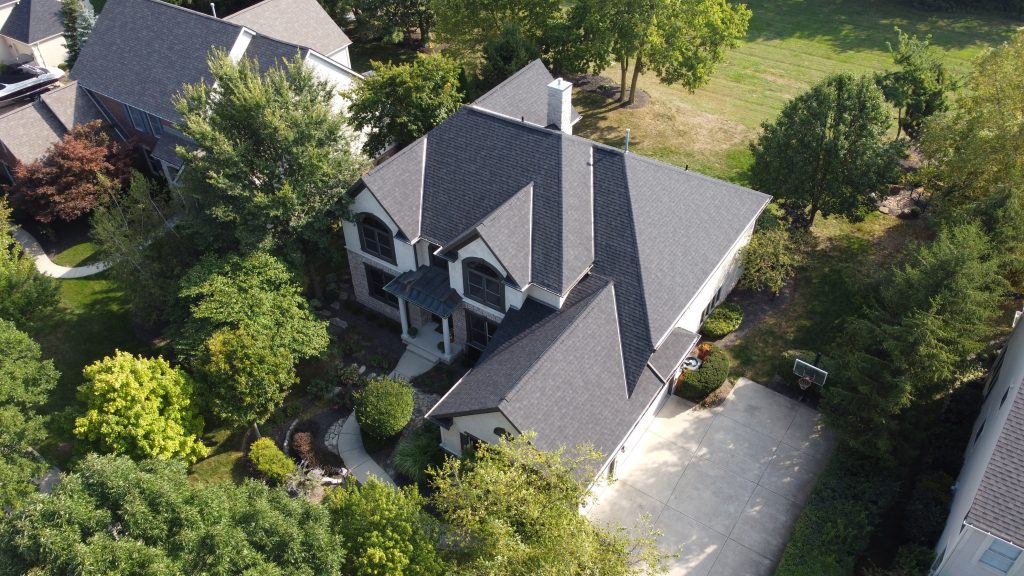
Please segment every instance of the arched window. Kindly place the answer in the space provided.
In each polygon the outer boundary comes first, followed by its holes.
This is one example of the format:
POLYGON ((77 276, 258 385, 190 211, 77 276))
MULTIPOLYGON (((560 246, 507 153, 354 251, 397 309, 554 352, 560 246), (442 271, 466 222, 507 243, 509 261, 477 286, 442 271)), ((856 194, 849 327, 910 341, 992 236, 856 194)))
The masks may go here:
POLYGON ((504 288, 502 278, 495 269, 482 260, 478 259, 469 259, 464 262, 463 270, 464 282, 464 294, 471 299, 503 312, 504 308, 504 288))
POLYGON ((379 219, 369 214, 361 214, 358 225, 361 247, 362 251, 393 264, 396 264, 394 241, 393 235, 389 228, 379 219))

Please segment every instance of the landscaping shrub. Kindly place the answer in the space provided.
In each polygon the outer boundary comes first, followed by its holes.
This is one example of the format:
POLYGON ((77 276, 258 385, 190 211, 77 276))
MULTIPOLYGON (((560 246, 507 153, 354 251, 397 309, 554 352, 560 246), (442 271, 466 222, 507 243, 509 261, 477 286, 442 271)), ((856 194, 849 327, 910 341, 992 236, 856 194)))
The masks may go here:
POLYGON ((775 576, 812 576, 853 574, 857 558, 867 546, 884 510, 890 506, 898 491, 899 483, 873 459, 861 456, 848 447, 840 446, 819 479, 815 489, 797 521, 775 576))
POLYGON ((308 466, 312 468, 319 468, 320 464, 315 447, 313 434, 307 431, 296 432, 292 435, 291 444, 291 448, 294 455, 301 461, 305 461, 308 466))
POLYGON ((425 484, 428 478, 426 473, 427 467, 438 466, 443 462, 443 454, 440 448, 440 436, 438 427, 430 423, 426 423, 413 434, 401 440, 395 449, 393 462, 396 471, 420 484, 425 484))
POLYGON ((679 395, 694 402, 699 402, 716 390, 724 383, 728 376, 731 366, 729 358, 723 350, 716 348, 711 348, 701 366, 698 370, 686 373, 685 377, 678 390, 679 395))
POLYGON ((283 482, 288 475, 295 470, 296 466, 294 462, 283 453, 271 439, 264 437, 252 443, 250 447, 248 457, 257 471, 268 479, 278 483, 283 482))
POLYGON ((707 338, 713 340, 717 340, 736 330, 740 325, 742 321, 743 315, 742 309, 737 305, 732 303, 724 303, 714 309, 704 322, 701 328, 701 333, 707 338))
POLYGON ((950 488, 954 482, 953 478, 941 471, 920 476, 917 480, 903 516, 903 535, 909 542, 925 545, 934 544, 942 532, 952 499, 950 488))
POLYGON ((414 405, 413 391, 409 384, 401 380, 381 376, 370 380, 362 391, 355 393, 355 405, 359 423, 363 433, 376 440, 383 440, 399 433, 411 419, 414 405))

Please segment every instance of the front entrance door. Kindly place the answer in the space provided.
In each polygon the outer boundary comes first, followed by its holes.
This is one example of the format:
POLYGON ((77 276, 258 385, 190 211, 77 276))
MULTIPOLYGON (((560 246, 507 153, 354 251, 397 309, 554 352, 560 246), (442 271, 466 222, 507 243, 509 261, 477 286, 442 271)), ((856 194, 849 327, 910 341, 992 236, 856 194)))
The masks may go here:
POLYGON ((452 330, 451 317, 446 318, 442 318, 435 314, 431 315, 432 320, 436 325, 435 331, 442 334, 444 333, 443 328, 443 324, 446 323, 448 324, 448 333, 453 334, 452 330))

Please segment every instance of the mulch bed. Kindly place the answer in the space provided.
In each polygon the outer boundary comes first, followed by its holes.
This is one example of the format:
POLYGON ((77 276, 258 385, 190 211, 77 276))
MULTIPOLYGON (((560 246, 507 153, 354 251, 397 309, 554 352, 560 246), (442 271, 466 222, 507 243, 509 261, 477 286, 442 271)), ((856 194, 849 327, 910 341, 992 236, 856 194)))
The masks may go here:
MULTIPOLYGON (((607 77, 594 74, 586 74, 576 76, 571 78, 574 87, 580 90, 598 95, 609 100, 617 100, 619 96, 620 90, 618 83, 607 77)), ((651 99, 649 94, 641 89, 636 95, 634 102, 631 104, 621 104, 619 107, 631 110, 640 109, 648 105, 651 99)))

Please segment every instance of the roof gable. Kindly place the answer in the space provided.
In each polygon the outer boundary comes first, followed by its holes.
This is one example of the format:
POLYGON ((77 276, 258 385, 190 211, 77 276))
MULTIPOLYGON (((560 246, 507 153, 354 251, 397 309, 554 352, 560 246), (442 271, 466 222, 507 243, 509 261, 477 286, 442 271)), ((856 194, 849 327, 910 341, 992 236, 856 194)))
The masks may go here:
POLYGON ((329 55, 351 44, 351 40, 331 18, 317 0, 266 0, 227 16, 223 20, 249 28, 257 33, 289 43, 306 46, 324 55, 329 55))
POLYGON ((19 162, 29 163, 38 159, 46 153, 49 147, 61 139, 65 131, 59 120, 49 110, 43 102, 37 101, 19 108, 0 117, 0 141, 19 162))
MULTIPOLYGON (((540 59, 535 59, 511 76, 476 100, 472 105, 495 113, 543 127, 548 125, 548 100, 547 85, 555 79, 540 59)), ((572 123, 576 123, 581 117, 574 107, 571 112, 572 116, 572 123)))
POLYGON ((60 13, 60 0, 20 0, 8 17, 0 31, 0 35, 6 36, 26 44, 32 44, 59 35, 63 34, 63 25, 60 13))
POLYGON ((476 227, 477 232, 516 283, 522 287, 530 282, 531 242, 531 230, 533 215, 533 187, 531 183, 517 193, 476 227))
POLYGON ((47 92, 42 95, 41 99, 61 123, 64 129, 70 131, 75 125, 87 123, 94 120, 102 120, 103 116, 98 108, 92 100, 76 82, 72 82, 64 86, 47 92))

